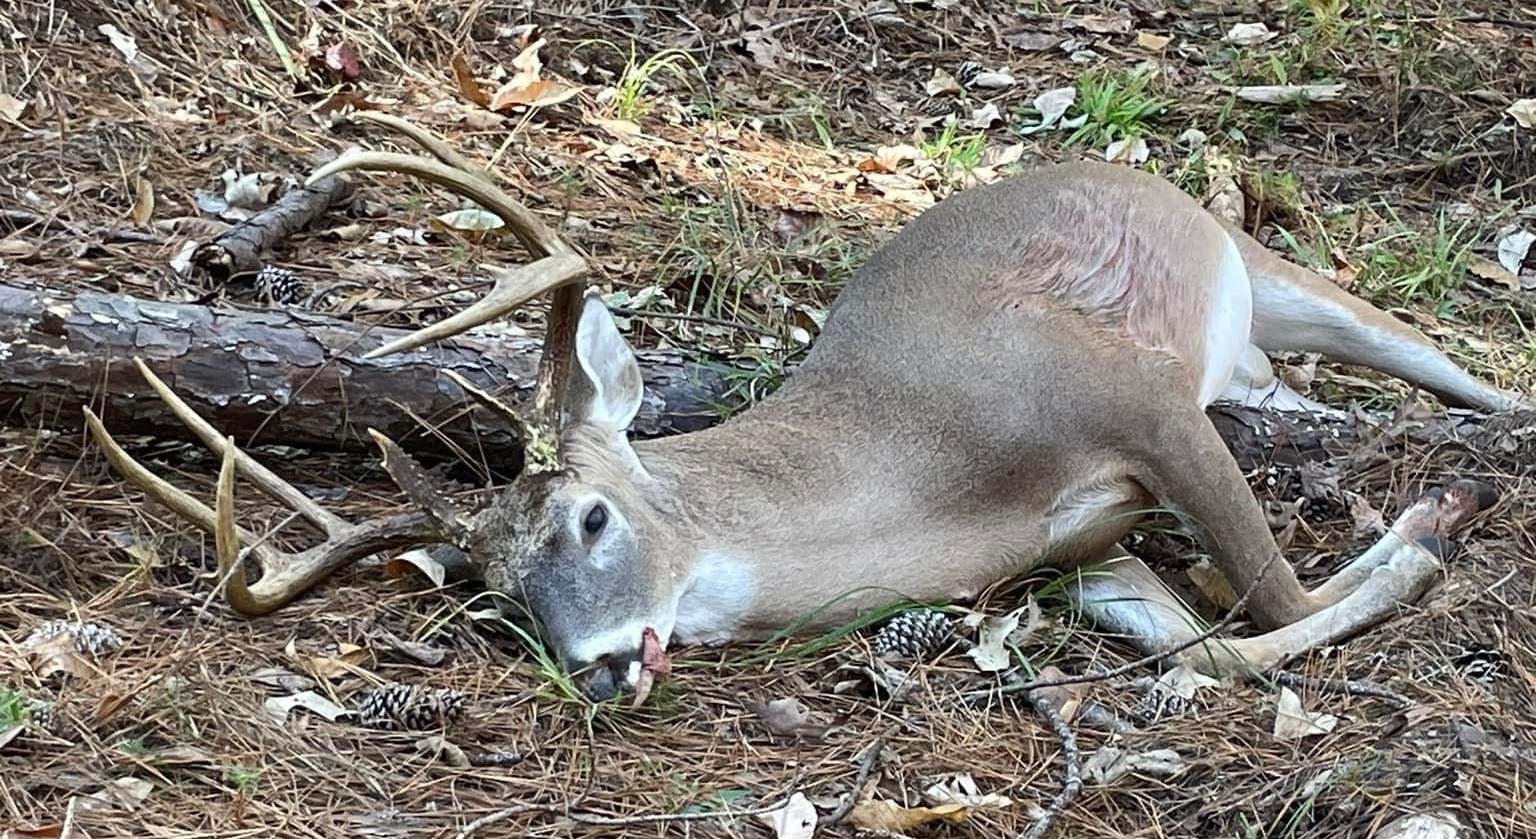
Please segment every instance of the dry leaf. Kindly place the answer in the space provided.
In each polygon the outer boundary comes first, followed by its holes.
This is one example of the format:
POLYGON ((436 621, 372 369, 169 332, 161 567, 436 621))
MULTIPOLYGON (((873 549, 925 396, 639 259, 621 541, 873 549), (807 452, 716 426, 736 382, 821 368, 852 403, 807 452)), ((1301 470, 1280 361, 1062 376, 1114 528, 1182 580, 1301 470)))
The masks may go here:
POLYGON ((1049 129, 1057 123, 1075 101, 1077 92, 1076 87, 1064 87, 1045 91, 1033 100, 1033 107, 1040 113, 1041 123, 1024 127, 1019 132, 1028 135, 1049 129))
POLYGON ((343 41, 327 47, 324 53, 324 62, 327 69, 331 70, 340 81, 346 82, 355 80, 360 74, 360 63, 355 49, 350 43, 343 41))
POLYGON ((1208 557, 1203 557, 1188 567, 1185 573, 1207 601, 1224 610, 1230 609, 1239 599, 1229 582, 1213 564, 1208 557))
POLYGON ((997 106, 992 103, 988 103, 973 111, 970 118, 962 122, 963 127, 980 130, 987 130, 995 124, 1002 123, 1004 120, 997 106))
POLYGON ((782 807, 758 814, 757 819, 772 830, 776 839, 811 839, 814 835, 818 820, 818 815, 815 807, 803 793, 796 792, 782 807))
POLYGON ((1240 46, 1253 46, 1273 39, 1277 34, 1268 29, 1267 25, 1261 22, 1254 23, 1242 23, 1234 24, 1228 31, 1223 40, 1229 43, 1240 46))
POLYGON ((641 666, 631 702, 631 707, 639 708, 643 704, 654 686, 657 676, 671 672, 671 662, 666 650, 654 628, 648 626, 642 631, 641 666))
POLYGON ((512 78, 493 94, 489 106, 491 110, 500 111, 517 106, 527 106, 531 108, 545 107, 563 102, 575 96, 580 90, 555 81, 540 79, 542 64, 538 52, 545 42, 542 38, 526 46, 512 62, 515 72, 512 78))
POLYGON ((316 656, 303 663, 306 668, 312 675, 322 679, 336 679, 344 676, 358 673, 361 669, 359 665, 368 660, 370 655, 367 649, 350 643, 343 643, 338 646, 337 656, 316 656))
POLYGON ((132 208, 131 216, 135 224, 140 227, 145 227, 150 222, 155 206, 155 196, 153 186, 146 178, 140 176, 135 179, 135 202, 132 208))
POLYGON ((98 25, 97 30, 106 37, 128 63, 132 64, 136 61, 139 55, 134 37, 123 32, 114 25, 109 23, 98 25))
POLYGON ((386 630, 380 630, 370 635, 371 639, 413 661, 428 666, 438 666, 443 662, 448 654, 447 650, 426 643, 409 641, 401 638, 386 630))
POLYGON ((999 70, 984 70, 976 74, 970 83, 973 87, 981 89, 1003 89, 1017 85, 1017 79, 1006 69, 999 70))
POLYGON ((643 129, 633 121, 622 119, 590 118, 586 122, 602 129, 618 139, 622 139, 639 135, 643 129))
POLYGON ((143 764, 157 768, 217 768, 221 763, 214 755, 199 748, 191 746, 175 746, 150 752, 142 757, 143 764))
POLYGON ((578 88, 569 86, 550 80, 539 80, 522 89, 511 89, 510 85, 505 85, 493 96, 491 110, 501 111, 520 105, 535 108, 547 107, 564 102, 572 98, 579 92, 578 88))
POLYGON ((1008 646, 1020 644, 1042 625, 1041 609, 1031 596, 1025 605, 1002 617, 990 616, 981 618, 977 644, 966 654, 972 657, 978 669, 984 672, 995 672, 1007 669, 1012 661, 1008 646), (1027 613, 1028 617, 1021 627, 1021 617, 1027 613))
POLYGON ((1458 839, 1462 826, 1455 816, 1446 812, 1431 814, 1414 814, 1395 820, 1387 825, 1376 835, 1377 839, 1458 839))
POLYGON ((1097 785, 1109 784, 1128 774, 1139 773, 1161 777, 1174 777, 1187 768, 1182 756, 1170 749, 1159 749, 1136 753, 1126 752, 1115 746, 1105 745, 1095 752, 1083 766, 1082 773, 1085 779, 1097 785))
POLYGON ((928 159, 923 151, 912 145, 900 144, 899 145, 879 147, 874 155, 856 164, 859 170, 865 172, 877 172, 894 174, 911 163, 928 159))
POLYGON ((351 713, 323 696, 312 691, 306 691, 294 695, 270 698, 265 701, 263 707, 269 718, 280 724, 285 723, 294 708, 304 708, 330 721, 334 721, 351 713))
POLYGON ((28 655, 34 673, 40 678, 46 680, 58 675, 67 678, 75 678, 84 674, 88 668, 86 661, 75 649, 75 636, 70 633, 62 633, 29 648, 28 655))
POLYGON ((1168 46, 1172 39, 1169 37, 1149 32, 1143 31, 1138 33, 1136 42, 1139 47, 1153 51, 1159 51, 1168 46))
POLYGON ((906 833, 915 828, 938 821, 960 823, 968 818, 970 808, 957 804, 951 804, 931 807, 906 808, 891 800, 869 800, 855 805, 848 815, 848 823, 858 829, 902 833, 906 833))
POLYGON ((386 574, 393 578, 401 577, 413 569, 424 575, 432 582, 434 587, 443 587, 447 578, 447 568, 425 549, 413 549, 389 560, 384 567, 386 574))
POLYGON ((1180 665, 1165 672, 1151 685, 1143 699, 1149 715, 1155 719, 1182 716, 1190 709, 1199 690, 1221 685, 1220 681, 1204 674, 1187 665, 1180 665))
POLYGON ((1276 716, 1273 733, 1278 740, 1297 740, 1330 732, 1336 727, 1339 718, 1323 712, 1311 712, 1304 710, 1298 696, 1288 688, 1282 687, 1277 701, 1276 716))
POLYGON ((1532 244, 1536 242, 1536 235, 1524 230, 1518 230, 1501 239, 1497 247, 1497 251, 1500 264, 1509 271, 1519 276, 1530 253, 1532 244))
MULTIPOLYGON (((1055 685, 1038 688, 1034 692, 1043 698, 1064 720, 1071 721, 1075 719, 1081 706, 1083 697, 1087 695, 1090 686, 1084 682, 1079 684, 1055 685)), ((1054 665, 1047 665, 1038 673, 1038 681, 1052 681, 1064 679, 1066 675, 1062 670, 1054 665)))
POLYGON ((417 752, 437 759, 450 766, 457 768, 470 768, 473 764, 463 749, 440 735, 434 735, 416 741, 413 745, 417 752))
POLYGON ((0 258, 7 258, 24 259, 30 257, 38 251, 39 247, 26 240, 17 238, 0 239, 0 258))
POLYGON ((1467 267, 1470 273, 1483 280, 1503 286, 1512 291, 1519 291, 1521 287, 1520 278, 1516 273, 1512 272, 1499 263, 1476 254, 1468 254, 1467 259, 1467 267))
POLYGON ((446 212, 430 220, 428 225, 438 232, 449 230, 480 233, 501 229, 505 222, 497 215, 481 208, 475 207, 446 212))
POLYGON ((748 707, 759 719, 772 734, 783 736, 801 736, 818 737, 826 731, 827 726, 817 723, 797 698, 791 697, 766 703, 749 702, 748 707))
POLYGON ((489 107, 492 98, 487 94, 474 75, 465 57, 455 55, 451 61, 456 83, 462 96, 473 104, 483 107, 489 107))
POLYGON ((1536 99, 1527 98, 1517 100, 1506 109, 1505 113, 1513 117, 1520 127, 1528 129, 1536 128, 1536 99))
POLYGON ((931 805, 936 806, 957 805, 972 809, 996 808, 1000 809, 1012 806, 1013 801, 1006 796, 996 793, 981 793, 973 777, 969 774, 961 773, 948 780, 930 785, 924 792, 924 799, 931 805))
POLYGON ((0 117, 18 123, 29 105, 28 101, 16 98, 7 94, 0 93, 0 117))
POLYGON ((1344 493, 1348 501, 1353 522, 1353 536, 1358 539, 1369 536, 1374 537, 1383 535, 1389 531, 1382 513, 1374 508, 1366 498, 1362 495, 1351 492, 1344 493))
POLYGON ((26 730, 27 726, 23 724, 14 724, 3 727, 0 727, 0 748, 4 748, 9 743, 26 730))
MULTIPOLYGON (((60 822, 31 828, 8 828, 5 833, 0 833, 0 839, 60 839, 63 834, 63 826, 60 822)), ((72 826, 71 839, 89 839, 89 835, 77 824, 72 826)))
POLYGON ((936 68, 932 77, 925 85, 925 91, 930 96, 937 96, 946 94, 957 95, 963 93, 963 88, 953 76, 944 70, 936 68))
POLYGON ((1111 162, 1120 162, 1135 165, 1146 162, 1149 157, 1149 147, 1145 140, 1139 137, 1111 141, 1104 151, 1104 160, 1111 162))
POLYGON ((777 59, 780 54, 780 48, 778 40, 768 31, 761 29, 753 29, 743 35, 743 45, 757 65, 767 68, 776 68, 778 64, 777 59))
POLYGON ((1053 49, 1063 41, 1062 35, 1056 33, 1031 30, 1025 30, 1004 35, 1004 42, 1011 48, 1023 51, 1043 51, 1053 49))

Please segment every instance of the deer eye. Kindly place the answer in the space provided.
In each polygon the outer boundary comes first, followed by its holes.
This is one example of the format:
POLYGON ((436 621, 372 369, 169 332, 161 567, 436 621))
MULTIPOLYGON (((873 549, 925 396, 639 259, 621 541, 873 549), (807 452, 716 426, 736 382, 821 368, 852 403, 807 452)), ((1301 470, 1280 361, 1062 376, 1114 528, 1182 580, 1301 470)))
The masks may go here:
POLYGON ((599 503, 593 505, 587 513, 583 521, 583 529, 588 536, 595 536, 603 529, 609 517, 603 504, 599 503))

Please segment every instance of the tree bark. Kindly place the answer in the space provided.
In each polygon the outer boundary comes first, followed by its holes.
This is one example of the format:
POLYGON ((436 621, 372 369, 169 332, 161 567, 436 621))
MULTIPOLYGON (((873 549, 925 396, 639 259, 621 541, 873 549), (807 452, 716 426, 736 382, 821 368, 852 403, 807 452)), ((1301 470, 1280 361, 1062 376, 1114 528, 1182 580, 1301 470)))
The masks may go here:
MULTIPOLYGON (((81 405, 93 405, 112 431, 188 439, 184 429, 146 385, 131 362, 138 355, 200 414, 246 447, 258 442, 310 448, 374 451, 366 429, 377 428, 417 455, 450 456, 453 446, 511 470, 520 462, 520 450, 510 429, 479 411, 467 420, 463 394, 440 370, 450 367, 483 388, 501 392, 508 403, 520 407, 530 399, 541 344, 535 339, 505 336, 490 340, 463 338, 377 360, 362 360, 361 354, 403 333, 316 315, 274 312, 248 313, 90 292, 73 298, 0 283, 0 423, 75 431, 81 427, 81 405), (422 431, 413 414, 437 425, 444 439, 422 431)), ((1486 417, 1451 412, 1384 427, 1219 404, 1207 412, 1244 470, 1328 463, 1356 468, 1399 455, 1409 445, 1451 446, 1518 475, 1536 465, 1536 418, 1528 413, 1486 417)), ((638 351, 647 397, 633 429, 638 436, 653 437, 697 430, 718 422, 724 407, 741 407, 722 368, 667 350, 638 351)))
MULTIPOLYGON (((114 433, 191 438, 144 381, 131 361, 138 356, 199 413, 242 445, 277 444, 319 449, 374 450, 366 430, 376 428, 417 454, 448 455, 453 447, 513 469, 521 451, 510 428, 479 410, 467 419, 465 396, 440 370, 450 368, 516 407, 530 400, 541 346, 537 339, 504 336, 491 340, 464 338, 375 360, 363 360, 363 354, 404 332, 304 313, 230 311, 99 293, 72 296, 0 283, 0 421, 10 425, 75 431, 83 426, 81 408, 90 404, 114 433), (436 426, 445 440, 425 432, 412 414, 436 426)), ((721 368, 670 350, 638 351, 647 396, 634 426, 636 435, 650 437, 695 430, 717 422, 732 390, 721 368)))

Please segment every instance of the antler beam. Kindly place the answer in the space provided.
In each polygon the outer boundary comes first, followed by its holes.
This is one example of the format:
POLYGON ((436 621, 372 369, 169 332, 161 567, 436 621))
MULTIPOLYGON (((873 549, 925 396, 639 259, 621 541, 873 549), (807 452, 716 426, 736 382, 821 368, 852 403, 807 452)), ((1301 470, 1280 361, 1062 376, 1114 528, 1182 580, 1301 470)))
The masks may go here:
POLYGON ((219 571, 225 598, 237 612, 256 617, 280 608, 343 566, 374 553, 448 541, 460 541, 462 534, 447 532, 428 512, 412 511, 354 524, 321 508, 292 485, 221 437, 139 359, 134 362, 149 384, 198 438, 213 452, 222 456, 228 476, 221 474, 216 511, 154 473, 125 452, 89 407, 83 409, 88 429, 113 467, 146 494, 218 541, 219 571), (260 490, 306 519, 325 534, 324 542, 300 553, 285 553, 262 543, 258 535, 233 525, 233 479, 236 472, 252 481, 260 490), (249 583, 238 556, 241 543, 250 544, 249 553, 263 572, 260 580, 249 583))

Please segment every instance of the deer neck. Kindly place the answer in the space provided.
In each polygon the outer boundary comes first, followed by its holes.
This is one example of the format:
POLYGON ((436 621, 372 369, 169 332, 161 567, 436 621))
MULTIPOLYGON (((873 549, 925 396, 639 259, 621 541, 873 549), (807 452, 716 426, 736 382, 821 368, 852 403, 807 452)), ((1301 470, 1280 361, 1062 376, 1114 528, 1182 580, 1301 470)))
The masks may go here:
MULTIPOLYGON (((802 621, 805 628, 842 623, 866 609, 907 596, 964 595, 964 591, 936 593, 928 559, 939 542, 963 542, 963 536, 912 518, 927 507, 910 496, 920 477, 901 468, 913 456, 877 408, 829 380, 812 381, 803 373, 772 396, 729 421, 708 430, 635 444, 637 455, 677 515, 667 524, 675 536, 678 615, 674 636, 683 643, 711 643, 765 636, 802 621)), ((978 569, 984 577, 997 568, 978 569)))

